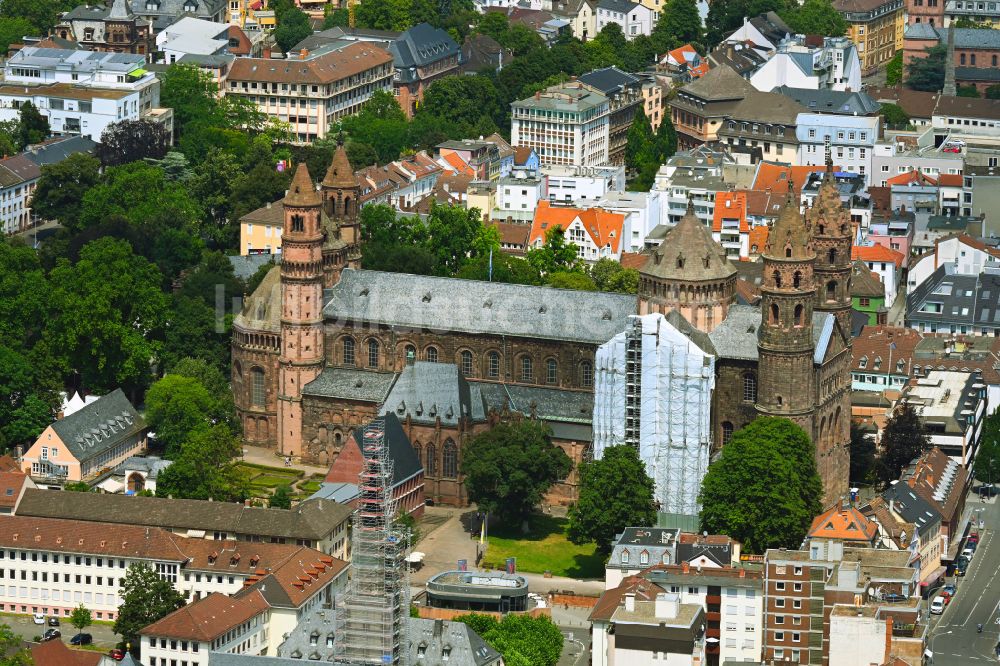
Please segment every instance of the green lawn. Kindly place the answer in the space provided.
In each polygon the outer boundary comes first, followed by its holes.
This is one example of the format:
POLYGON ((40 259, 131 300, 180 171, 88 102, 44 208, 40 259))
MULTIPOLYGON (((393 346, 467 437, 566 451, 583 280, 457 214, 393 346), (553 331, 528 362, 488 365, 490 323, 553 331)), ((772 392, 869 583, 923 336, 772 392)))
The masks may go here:
POLYGON ((311 495, 316 492, 320 489, 320 481, 308 480, 310 481, 300 482, 297 487, 297 490, 311 495))
POLYGON ((597 552, 596 544, 577 545, 570 542, 565 534, 569 520, 545 515, 535 515, 531 520, 529 533, 525 534, 518 528, 509 528, 505 526, 493 526, 488 536, 488 547, 482 566, 497 569, 504 569, 506 557, 517 557, 517 570, 534 573, 551 572, 553 576, 577 578, 603 578, 605 557, 597 552))

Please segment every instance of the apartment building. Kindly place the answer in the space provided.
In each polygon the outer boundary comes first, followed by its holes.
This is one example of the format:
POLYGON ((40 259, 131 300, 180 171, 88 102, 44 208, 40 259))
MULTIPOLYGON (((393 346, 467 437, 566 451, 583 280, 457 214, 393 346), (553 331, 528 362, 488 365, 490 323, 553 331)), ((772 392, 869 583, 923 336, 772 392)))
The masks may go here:
POLYGON ((676 96, 670 101, 671 118, 677 133, 679 150, 688 150, 707 143, 716 141, 724 122, 744 98, 754 88, 727 65, 711 69, 701 77, 679 89, 676 96))
POLYGON ((317 52, 302 51, 286 60, 254 58, 239 58, 233 63, 225 88, 225 94, 239 96, 255 104, 258 110, 275 119, 289 124, 293 142, 308 143, 324 137, 336 128, 338 119, 357 113, 376 90, 392 91, 393 73, 392 56, 385 50, 368 43, 349 43, 344 45, 331 45, 317 52))
POLYGON ((863 76, 871 74, 891 60, 895 53, 903 49, 903 37, 906 25, 904 6, 904 0, 837 0, 832 4, 841 14, 847 23, 848 29, 847 35, 854 44, 858 52, 863 76))
POLYGON ((794 35, 781 41, 774 55, 749 77, 751 84, 760 91, 770 91, 779 86, 787 86, 795 88, 828 89, 843 91, 861 89, 861 66, 857 48, 849 38, 794 35))
POLYGON ((620 70, 616 67, 608 67, 583 74, 579 77, 580 81, 600 91, 609 101, 609 138, 608 159, 610 164, 624 164, 625 152, 628 131, 638 108, 644 103, 643 92, 643 81, 639 77, 620 70))
POLYGON ((299 546, 272 544, 240 544, 236 542, 210 542, 199 538, 179 536, 161 528, 6 515, 0 533, 0 610, 17 614, 40 613, 67 617, 81 603, 87 606, 98 620, 115 620, 121 600, 119 587, 130 566, 140 564, 148 566, 192 600, 209 595, 223 586, 236 593, 245 583, 298 574, 309 567, 308 562, 326 562, 330 572, 343 573, 348 564, 315 550, 299 546))
POLYGON ((556 85, 536 93, 533 97, 512 102, 511 144, 516 147, 532 148, 537 154, 541 165, 601 166, 609 163, 610 100, 596 89, 581 82, 575 81, 556 85))
POLYGON ((31 198, 41 174, 39 166, 25 155, 17 155, 0 159, 0 227, 5 235, 23 231, 34 225, 30 204, 31 198))
POLYGON ((875 144, 879 137, 880 117, 856 116, 832 116, 815 113, 800 113, 797 118, 796 136, 799 142, 799 164, 813 166, 825 165, 826 141, 830 144, 833 160, 839 170, 862 175, 866 184, 871 182, 872 163, 875 144))
POLYGON ((70 493, 28 489, 13 511, 18 516, 107 523, 163 529, 176 535, 204 539, 209 543, 230 540, 260 544, 291 544, 312 548, 340 559, 348 558, 348 525, 351 514, 351 508, 337 502, 318 498, 305 501, 288 510, 245 506, 241 504, 197 500, 151 497, 130 497, 122 495, 98 493, 70 493))
MULTIPOLYGON (((136 54, 150 54, 154 49, 152 38, 154 30, 149 21, 136 15, 133 11, 129 0, 113 0, 105 4, 81 4, 69 11, 62 14, 52 33, 62 39, 75 41, 88 51, 136 54)), ((146 2, 159 4, 162 0, 146 0, 146 2)))
POLYGON ((751 90, 729 111, 727 119, 718 128, 718 140, 735 149, 736 146, 759 150, 759 152, 751 150, 751 162, 755 163, 764 160, 776 161, 795 165, 799 163, 799 141, 796 135, 797 117, 808 109, 783 94, 751 90))
POLYGON ((598 208, 581 208, 553 205, 547 201, 540 201, 535 211, 529 242, 530 246, 535 248, 539 247, 545 242, 546 234, 552 229, 557 227, 564 230, 566 241, 576 244, 580 259, 592 263, 604 258, 619 259, 621 255, 624 220, 625 216, 598 208))
POLYGON ((4 81, 0 86, 0 120, 15 120, 18 116, 20 107, 27 102, 32 103, 49 121, 52 132, 57 135, 83 135, 97 141, 106 127, 113 122, 137 119, 159 106, 159 83, 154 74, 145 70, 145 58, 140 55, 35 47, 24 47, 4 64, 4 81))

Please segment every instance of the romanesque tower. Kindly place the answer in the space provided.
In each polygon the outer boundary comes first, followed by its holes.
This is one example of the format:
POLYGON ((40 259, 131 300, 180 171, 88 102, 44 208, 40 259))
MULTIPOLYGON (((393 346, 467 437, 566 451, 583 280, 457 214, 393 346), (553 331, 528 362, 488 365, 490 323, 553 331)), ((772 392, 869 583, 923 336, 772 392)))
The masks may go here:
POLYGON ((833 171, 832 160, 828 151, 826 165, 826 172, 813 206, 806 212, 806 219, 811 232, 816 255, 815 272, 816 295, 815 310, 833 314, 845 335, 849 336, 851 329, 851 311, 852 303, 850 290, 852 233, 853 229, 849 212, 842 204, 833 171))
POLYGON ((322 225, 322 198, 315 188, 305 163, 298 166, 283 202, 284 214, 280 271, 281 291, 281 313, 280 320, 281 342, 279 365, 277 418, 278 448, 282 454, 297 455, 302 451, 302 423, 301 388, 317 377, 322 369, 324 357, 323 322, 323 257, 324 231, 322 225))
POLYGON ((710 332, 726 318, 729 308, 735 302, 737 271, 727 258, 724 250, 711 236, 710 232, 695 216, 693 201, 689 200, 687 211, 675 227, 668 232, 663 241, 641 269, 638 287, 638 314, 667 313, 675 309, 692 325, 705 332, 710 332))
POLYGON ((791 184, 788 197, 784 207, 769 234, 763 255, 763 264, 761 312, 762 320, 758 336, 759 368, 759 388, 756 408, 759 414, 785 417, 794 421, 812 436, 815 408, 813 356, 815 347, 812 320, 815 297, 814 268, 816 257, 791 184))
POLYGON ((360 185, 352 169, 342 142, 338 139, 338 145, 330 165, 321 184, 321 188, 324 210, 329 218, 338 220, 342 240, 349 246, 356 246, 360 243, 359 212, 360 185))

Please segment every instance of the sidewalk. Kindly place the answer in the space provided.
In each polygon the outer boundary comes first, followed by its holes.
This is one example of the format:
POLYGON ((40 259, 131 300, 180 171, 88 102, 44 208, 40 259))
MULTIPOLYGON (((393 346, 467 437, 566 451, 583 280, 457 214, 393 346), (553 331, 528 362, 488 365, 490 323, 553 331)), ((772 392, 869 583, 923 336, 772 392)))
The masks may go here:
MULTIPOLYGON (((277 450, 269 448, 247 445, 243 446, 243 453, 242 460, 249 463, 257 464, 281 468, 285 466, 284 457, 277 454, 277 450)), ((300 459, 293 457, 291 467, 293 469, 303 470, 307 477, 314 474, 321 474, 324 476, 328 473, 329 469, 325 467, 303 464, 300 459)))

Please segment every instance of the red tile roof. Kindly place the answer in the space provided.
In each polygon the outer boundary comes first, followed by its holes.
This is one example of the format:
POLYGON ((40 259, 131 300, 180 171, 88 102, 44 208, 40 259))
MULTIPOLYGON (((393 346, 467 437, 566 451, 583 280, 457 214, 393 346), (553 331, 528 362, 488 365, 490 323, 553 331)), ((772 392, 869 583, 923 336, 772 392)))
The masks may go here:
POLYGON ((624 268, 630 268, 638 270, 642 268, 650 257, 644 253, 621 252, 620 263, 624 268))
POLYGON ((737 190, 746 194, 746 206, 748 215, 759 217, 776 217, 784 205, 785 197, 781 194, 760 190, 755 190, 737 190))
POLYGON ((288 59, 238 58, 233 62, 228 77, 230 81, 247 81, 304 84, 320 84, 324 85, 352 77, 377 67, 391 64, 394 58, 385 50, 367 42, 355 42, 337 50, 315 57, 302 60, 292 57, 288 59))
POLYGON ((79 553, 113 556, 127 556, 141 558, 157 558, 169 561, 182 562, 187 558, 174 539, 183 539, 161 528, 150 528, 108 523, 97 523, 63 519, 41 518, 13 515, 3 517, 3 528, 0 532, 0 547, 45 550, 56 552, 79 553))
POLYGON ((912 171, 898 175, 887 180, 887 185, 891 187, 895 185, 927 185, 936 186, 938 181, 916 170, 912 171))
POLYGON ((20 496, 21 491, 28 478, 26 474, 19 472, 8 472, 0 471, 0 507, 4 507, 13 508, 20 496))
POLYGON ((465 162, 460 155, 452 151, 446 152, 442 151, 441 158, 446 162, 452 173, 468 176, 471 178, 475 177, 475 170, 465 162))
POLYGON ((859 336, 853 340, 851 368, 860 371, 864 370, 875 372, 876 359, 881 359, 879 372, 901 374, 889 366, 890 352, 893 366, 903 361, 902 372, 908 375, 912 372, 913 360, 917 345, 925 337, 922 333, 906 327, 876 326, 864 326, 859 336), (890 350, 890 345, 896 346, 890 350))
POLYGON ((668 52, 668 57, 672 60, 672 64, 678 65, 687 64, 688 70, 693 78, 699 78, 709 71, 709 64, 707 59, 701 59, 699 65, 694 66, 690 66, 690 62, 688 55, 698 56, 697 52, 690 44, 686 44, 668 52))
POLYGON ((268 609, 269 605, 260 592, 254 589, 253 593, 232 597, 216 592, 187 605, 140 630, 140 635, 206 642, 211 641, 268 609))
POLYGON ((712 231, 721 233, 723 220, 730 219, 739 219, 739 233, 749 233, 749 226, 747 220, 747 198, 745 192, 731 191, 716 192, 712 231))
POLYGON ((788 193, 788 182, 790 176, 793 180, 795 192, 799 192, 808 179, 809 174, 823 171, 826 166, 791 166, 767 162, 760 162, 752 189, 762 191, 768 191, 773 193, 784 194, 788 193))
POLYGON ((758 225, 758 226, 751 228, 749 234, 749 249, 751 253, 763 253, 769 234, 769 227, 765 225, 758 225))
POLYGON ((100 652, 71 650, 60 640, 53 640, 33 645, 30 651, 34 666, 97 666, 104 656, 100 652))
POLYGON ((964 184, 964 178, 962 174, 940 174, 938 180, 939 185, 949 187, 962 187, 964 184))
POLYGON ((20 468, 16 461, 10 456, 5 454, 6 455, 0 455, 0 472, 20 471, 20 468))
POLYGON ((643 577, 632 575, 624 578, 618 587, 605 591, 594 607, 588 619, 592 621, 609 621, 615 612, 624 602, 625 595, 629 593, 634 594, 637 601, 653 601, 658 594, 665 593, 665 589, 643 577))
POLYGON ((867 262, 893 262, 897 268, 901 267, 905 258, 903 254, 895 250, 877 244, 869 246, 852 246, 852 260, 860 259, 867 262))
POLYGON ((871 542, 877 534, 878 530, 877 525, 861 513, 857 508, 836 504, 815 518, 807 534, 807 538, 824 538, 851 541, 871 542))
POLYGON ((625 215, 617 213, 613 213, 600 208, 591 208, 583 209, 574 207, 552 206, 549 201, 542 200, 538 205, 535 212, 529 243, 544 242, 544 236, 548 229, 555 227, 566 229, 578 219, 598 248, 609 246, 616 255, 619 249, 625 215))
POLYGON ((531 225, 496 221, 492 221, 490 226, 495 226, 500 233, 502 245, 510 245, 515 246, 519 249, 526 249, 531 230, 531 225))

